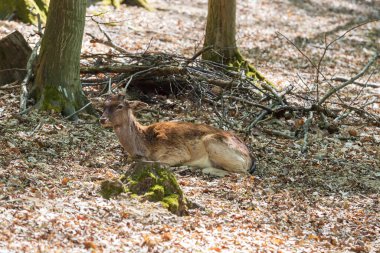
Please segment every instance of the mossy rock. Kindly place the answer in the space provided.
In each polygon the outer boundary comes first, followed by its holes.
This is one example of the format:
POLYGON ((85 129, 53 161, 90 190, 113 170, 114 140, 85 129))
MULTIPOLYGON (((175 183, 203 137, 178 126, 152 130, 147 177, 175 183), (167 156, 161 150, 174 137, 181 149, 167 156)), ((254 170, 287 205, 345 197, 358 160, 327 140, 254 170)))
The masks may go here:
POLYGON ((188 208, 188 203, 173 173, 166 167, 158 163, 144 162, 137 162, 131 166, 131 168, 126 172, 122 181, 124 182, 131 193, 139 195, 150 201, 157 202, 161 202, 163 206, 173 213, 179 215, 183 215, 187 214, 188 208))
POLYGON ((118 195, 123 192, 130 192, 132 196, 139 196, 143 199, 154 202, 161 202, 163 206, 176 215, 186 215, 190 205, 183 193, 173 173, 166 167, 158 163, 144 162, 138 162, 130 166, 128 171, 124 174, 120 180, 112 181, 103 181, 101 187, 100 194, 107 199, 118 195))
POLYGON ((106 180, 102 182, 101 185, 100 193, 103 198, 109 199, 112 197, 113 197, 117 196, 123 192, 127 191, 126 190, 123 183, 119 180, 114 181, 106 180))

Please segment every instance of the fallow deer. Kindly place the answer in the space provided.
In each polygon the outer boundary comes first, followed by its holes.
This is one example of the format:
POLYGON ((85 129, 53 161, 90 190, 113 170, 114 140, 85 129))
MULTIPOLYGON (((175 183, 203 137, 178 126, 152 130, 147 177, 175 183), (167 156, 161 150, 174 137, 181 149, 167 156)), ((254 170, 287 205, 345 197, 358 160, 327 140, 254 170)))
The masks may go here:
POLYGON ((234 134, 203 124, 196 124, 184 122, 160 122, 145 126, 140 124, 136 119, 133 112, 147 107, 147 104, 139 101, 132 101, 124 100, 124 97, 120 95, 114 95, 105 100, 104 111, 99 121, 103 127, 112 127, 124 149, 133 157, 139 157, 149 161, 155 161, 171 166, 184 165, 202 168, 204 173, 219 176, 224 176, 230 173, 251 173, 254 169, 254 161, 246 145, 234 134))

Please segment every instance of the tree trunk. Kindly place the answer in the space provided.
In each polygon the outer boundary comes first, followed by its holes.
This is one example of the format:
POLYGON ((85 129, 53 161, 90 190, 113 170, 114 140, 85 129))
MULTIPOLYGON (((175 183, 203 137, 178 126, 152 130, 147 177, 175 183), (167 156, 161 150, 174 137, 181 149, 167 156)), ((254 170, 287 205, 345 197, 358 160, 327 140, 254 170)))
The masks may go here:
POLYGON ((203 59, 228 65, 231 64, 239 68, 243 68, 247 71, 247 75, 254 77, 261 81, 263 81, 272 86, 274 85, 269 81, 250 64, 246 61, 239 51, 236 44, 236 0, 208 0, 208 10, 206 32, 204 44, 204 48, 212 46, 213 50, 206 50, 202 55, 203 59))
POLYGON ((236 0, 208 0, 208 10, 206 30, 206 35, 204 43, 204 47, 213 46, 213 50, 209 50, 203 53, 202 58, 208 60, 225 64, 234 63, 238 58, 239 53, 236 44, 235 35, 236 37, 236 0))
MULTIPOLYGON (((37 63, 37 71, 31 95, 37 102, 38 108, 44 110, 61 112, 65 116, 70 115, 87 104, 88 102, 82 90, 80 82, 80 53, 84 30, 86 6, 86 0, 50 0, 47 23, 44 35, 41 44, 40 54, 37 63)), ((91 107, 87 107, 86 112, 93 112, 91 107)))
POLYGON ((17 80, 22 81, 26 74, 26 66, 29 58, 32 51, 28 44, 21 33, 16 31, 5 37, 0 40, 0 86, 4 84, 11 83, 17 80))

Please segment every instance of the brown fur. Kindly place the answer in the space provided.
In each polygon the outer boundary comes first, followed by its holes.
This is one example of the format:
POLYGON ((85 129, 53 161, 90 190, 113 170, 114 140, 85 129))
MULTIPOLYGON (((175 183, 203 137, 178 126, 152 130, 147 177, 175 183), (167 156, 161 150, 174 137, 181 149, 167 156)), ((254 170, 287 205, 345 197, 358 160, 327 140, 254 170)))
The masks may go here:
POLYGON ((146 126, 141 125, 133 115, 133 111, 138 110, 148 105, 138 101, 123 101, 121 96, 111 96, 105 103, 104 112, 100 120, 101 124, 105 127, 113 127, 118 138, 125 150, 132 156, 142 157, 147 160, 156 161, 167 164, 171 166, 180 165, 186 165, 204 168, 208 168, 210 173, 219 170, 230 172, 245 173, 250 169, 253 163, 248 148, 238 137, 231 133, 203 124, 195 124, 183 122, 161 122, 146 126))

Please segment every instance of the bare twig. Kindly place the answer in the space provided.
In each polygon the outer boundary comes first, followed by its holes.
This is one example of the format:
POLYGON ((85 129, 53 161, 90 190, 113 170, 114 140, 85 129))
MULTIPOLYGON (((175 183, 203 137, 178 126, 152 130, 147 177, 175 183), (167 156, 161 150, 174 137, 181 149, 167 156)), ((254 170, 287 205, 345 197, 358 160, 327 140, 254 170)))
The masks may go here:
POLYGON ((268 114, 270 113, 266 110, 265 110, 261 112, 250 125, 249 124, 247 131, 248 129, 248 133, 255 125, 256 127, 256 124, 268 114))
POLYGON ((324 58, 325 55, 330 46, 331 46, 337 41, 343 38, 345 35, 359 27, 360 27, 369 23, 376 22, 380 20, 380 19, 377 19, 373 20, 369 20, 352 27, 346 31, 341 35, 337 37, 329 43, 327 45, 327 37, 325 33, 324 38, 325 46, 324 51, 318 63, 317 70, 318 70, 316 76, 316 81, 318 84, 318 78, 319 76, 321 63, 324 58))
POLYGON ((74 112, 68 116, 67 115, 64 119, 66 120, 69 119, 73 116, 82 111, 90 105, 91 105, 91 102, 88 103, 84 106, 78 110, 74 112))
MULTIPOLYGON (((380 84, 372 83, 365 83, 357 82, 353 82, 353 84, 363 87, 376 88, 380 88, 380 84)), ((330 80, 335 81, 342 82, 346 82, 350 79, 343 77, 335 77, 330 80)))
POLYGON ((32 77, 33 73, 33 66, 34 62, 36 59, 39 46, 40 46, 41 40, 39 40, 36 44, 31 54, 27 63, 27 73, 25 77, 21 83, 20 105, 19 108, 20 112, 22 112, 26 111, 26 106, 27 102, 28 94, 27 86, 29 82, 32 77))
POLYGON ((97 21, 92 17, 90 17, 92 21, 94 21, 97 25, 99 29, 104 35, 106 37, 107 41, 100 39, 96 38, 96 37, 89 33, 87 33, 85 34, 89 36, 96 42, 98 42, 104 44, 113 48, 119 52, 122 53, 129 53, 125 49, 117 45, 113 42, 111 38, 105 30, 101 27, 101 23, 97 21))
POLYGON ((288 139, 295 139, 295 137, 294 133, 289 133, 289 134, 283 131, 271 130, 263 128, 262 131, 265 133, 276 136, 282 137, 288 139))
POLYGON ((304 127, 304 142, 302 146, 301 151, 303 153, 307 152, 308 148, 308 142, 309 130, 313 117, 313 113, 311 110, 307 119, 305 122, 304 127))
POLYGON ((188 61, 187 64, 188 64, 192 61, 193 61, 205 52, 210 50, 214 47, 212 46, 209 46, 205 47, 196 52, 188 61))
MULTIPOLYGON (((86 35, 90 36, 92 40, 92 41, 103 44, 110 47, 114 48, 117 51, 121 53, 127 53, 127 51, 119 46, 118 46, 112 42, 109 38, 111 38, 107 35, 109 34, 105 35, 107 39, 108 40, 102 40, 104 39, 97 38, 91 34, 90 33, 86 33, 86 35)), ((102 34, 106 34, 104 30, 100 30, 104 33, 102 34)))
POLYGON ((285 105, 285 104, 282 99, 280 95, 276 92, 278 91, 273 90, 275 89, 265 83, 264 82, 261 86, 266 90, 270 92, 272 94, 273 94, 276 99, 281 105, 285 105))
POLYGON ((249 101, 245 99, 233 96, 223 96, 223 98, 227 98, 242 102, 248 104, 265 110, 269 112, 273 112, 274 111, 270 108, 266 106, 256 103, 249 101))
POLYGON ((12 90, 18 86, 19 86, 18 82, 20 81, 17 80, 11 83, 5 84, 7 85, 0 86, 0 90, 12 90))
POLYGON ((319 100, 318 105, 319 106, 321 106, 327 99, 338 91, 351 84, 356 80, 365 74, 367 71, 379 57, 379 55, 380 54, 376 53, 375 54, 364 67, 359 73, 347 81, 340 85, 332 88, 319 100))
MULTIPOLYGON (((36 59, 38 50, 41 43, 42 38, 40 38, 40 39, 36 44, 32 51, 27 63, 27 73, 25 77, 21 83, 20 104, 19 109, 21 114, 27 111, 26 109, 28 94, 27 86, 29 82, 33 75, 33 66, 36 59)), ((32 10, 32 15, 37 16, 38 26, 38 33, 41 37, 42 35, 42 31, 41 18, 39 13, 35 14, 32 10)))

